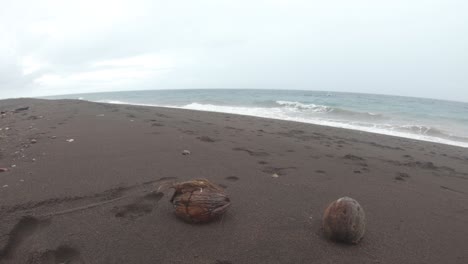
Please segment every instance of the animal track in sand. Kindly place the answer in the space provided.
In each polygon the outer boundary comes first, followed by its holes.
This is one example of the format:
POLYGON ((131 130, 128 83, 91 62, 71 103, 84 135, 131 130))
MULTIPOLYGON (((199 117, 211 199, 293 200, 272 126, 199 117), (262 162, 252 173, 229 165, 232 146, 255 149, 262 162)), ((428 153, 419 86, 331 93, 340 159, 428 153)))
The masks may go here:
POLYGON ((163 198, 164 194, 165 193, 159 192, 152 192, 144 196, 144 199, 157 202, 163 198))
POLYGON ((132 203, 122 207, 115 207, 114 210, 115 213, 114 216, 120 218, 131 218, 131 219, 139 217, 152 212, 153 206, 152 204, 147 203, 143 203, 141 201, 133 203, 132 203))
POLYGON ((134 202, 123 206, 114 207, 113 211, 115 212, 115 217, 122 218, 129 218, 131 219, 142 216, 146 214, 151 213, 155 205, 164 195, 163 193, 159 192, 153 192, 148 194, 147 194, 134 200, 134 202))
POLYGON ((238 151, 242 151, 246 152, 251 156, 256 156, 263 157, 271 155, 265 152, 257 151, 253 151, 245 148, 237 147, 235 148, 234 148, 231 150, 238 151))
POLYGON ((21 244, 25 240, 31 236, 40 228, 49 223, 43 220, 40 220, 31 216, 25 216, 20 219, 15 225, 8 235, 8 239, 6 244, 0 252, 0 260, 4 259, 8 259, 12 257, 17 249, 21 244))
POLYGON ((69 264, 78 264, 85 263, 80 256, 80 251, 74 248, 67 246, 60 246, 54 250, 47 250, 40 252, 35 252, 29 255, 27 263, 30 264, 60 264, 64 263, 69 264))
POLYGON ((461 194, 465 194, 465 192, 460 191, 453 189, 449 187, 443 186, 441 185, 440 187, 445 190, 451 191, 457 193, 461 194))
POLYGON ((126 188, 128 187, 118 187, 116 188, 110 189, 103 192, 91 195, 81 196, 69 196, 57 198, 53 198, 36 202, 29 202, 22 204, 18 204, 13 206, 9 208, 5 208, 3 212, 11 213, 19 211, 23 211, 28 210, 35 209, 46 206, 52 206, 58 204, 64 204, 69 202, 73 202, 82 200, 93 199, 101 198, 105 200, 109 200, 120 197, 122 192, 133 187, 126 188))
MULTIPOLYGON (((51 212, 41 215, 44 217, 50 217, 77 212, 79 211, 86 210, 116 202, 125 199, 136 197, 133 195, 124 195, 127 193, 141 193, 142 190, 150 188, 154 190, 154 184, 158 183, 165 184, 170 184, 170 181, 176 180, 176 177, 162 177, 157 180, 153 180, 129 186, 113 188, 99 193, 83 196, 74 196, 54 198, 36 202, 29 202, 8 207, 1 208, 0 213, 11 213, 28 210, 44 210, 45 208, 52 207, 58 204, 64 205, 70 203, 79 203, 83 205, 60 211, 51 212)), ((153 198, 157 199, 158 195, 153 194, 153 198)), ((147 200, 151 198, 148 195, 147 200)))

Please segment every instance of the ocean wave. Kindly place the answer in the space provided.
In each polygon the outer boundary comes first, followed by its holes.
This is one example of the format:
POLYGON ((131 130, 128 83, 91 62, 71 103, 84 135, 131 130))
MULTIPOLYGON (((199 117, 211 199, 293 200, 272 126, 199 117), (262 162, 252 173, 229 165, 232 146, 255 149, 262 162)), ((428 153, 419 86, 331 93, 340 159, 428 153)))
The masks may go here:
POLYGON ((159 107, 165 107, 161 105, 151 104, 147 104, 141 103, 129 102, 116 100, 106 99, 102 99, 104 100, 99 100, 94 102, 101 103, 117 104, 126 105, 135 105, 142 106, 159 107))
POLYGON ((299 110, 311 110, 315 112, 321 113, 325 113, 330 112, 334 110, 334 108, 322 105, 309 104, 299 103, 301 102, 282 101, 276 101, 276 103, 280 106, 291 108, 299 110))
POLYGON ((409 132, 415 134, 428 136, 448 139, 457 141, 466 142, 468 143, 468 138, 464 137, 457 136, 450 133, 441 129, 429 126, 421 125, 398 125, 393 127, 393 129, 398 130, 404 132, 409 132))
POLYGON ((340 108, 321 105, 311 104, 307 104, 299 102, 289 101, 276 101, 276 104, 281 107, 284 107, 290 110, 297 111, 302 111, 307 113, 311 112, 321 114, 328 114, 344 118, 361 119, 366 120, 370 119, 374 120, 379 119, 386 119, 382 114, 369 112, 364 112, 352 111, 340 108))

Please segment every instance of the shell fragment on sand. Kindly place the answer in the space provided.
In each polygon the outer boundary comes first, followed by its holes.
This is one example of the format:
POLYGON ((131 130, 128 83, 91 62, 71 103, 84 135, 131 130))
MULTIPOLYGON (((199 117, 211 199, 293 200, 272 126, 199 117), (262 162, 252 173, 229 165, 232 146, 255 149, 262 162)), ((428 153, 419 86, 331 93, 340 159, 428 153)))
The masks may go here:
POLYGON ((340 242, 356 244, 361 240, 364 235, 366 222, 364 210, 356 200, 348 197, 343 197, 333 202, 326 208, 323 218, 323 227, 325 234, 329 239, 340 242))
POLYGON ((66 141, 70 143, 75 141, 73 140, 75 139, 67 139, 66 141))
POLYGON ((174 184, 175 191, 171 201, 174 207, 176 216, 177 216, 187 222, 194 223, 206 223, 214 220, 225 213, 230 204, 230 200, 222 188, 212 183, 205 179, 197 179, 195 180, 174 184))
POLYGON ((189 155, 192 153, 188 150, 183 150, 182 153, 182 155, 189 155))

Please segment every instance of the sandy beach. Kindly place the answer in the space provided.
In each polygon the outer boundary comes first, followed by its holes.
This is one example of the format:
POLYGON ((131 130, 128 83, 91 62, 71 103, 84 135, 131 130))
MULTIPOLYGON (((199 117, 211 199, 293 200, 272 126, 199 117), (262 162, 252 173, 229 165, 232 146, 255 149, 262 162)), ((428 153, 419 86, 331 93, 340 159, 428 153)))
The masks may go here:
POLYGON ((0 169, 0 209, 0 263, 201 263, 205 264, 280 263, 468 263, 468 149, 464 148, 349 130, 301 123, 227 114, 164 108, 104 104, 73 100, 14 99, 0 101, 0 169), (170 181, 181 181, 203 177, 223 187, 231 198, 232 205, 222 219, 205 225, 190 225, 176 218, 170 201, 171 191, 156 192, 159 186, 170 181), (321 221, 324 210, 329 203, 345 195, 357 199, 367 214, 367 227, 364 239, 357 245, 337 244, 326 239, 321 229, 321 221), (182 150, 189 150, 191 155, 182 155, 182 150))

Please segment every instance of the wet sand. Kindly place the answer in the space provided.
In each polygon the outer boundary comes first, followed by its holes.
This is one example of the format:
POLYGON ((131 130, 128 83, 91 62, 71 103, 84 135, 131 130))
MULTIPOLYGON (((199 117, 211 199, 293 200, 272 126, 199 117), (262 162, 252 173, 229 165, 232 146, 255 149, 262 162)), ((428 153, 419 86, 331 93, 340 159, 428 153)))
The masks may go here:
POLYGON ((200 263, 207 264, 270 263, 468 263, 466 240, 468 233, 468 149, 356 131, 291 122, 235 115, 174 109, 102 104, 71 100, 52 101, 28 99, 0 100, 0 111, 4 112, 0 120, 0 167, 9 170, 0 173, 0 263, 200 263), (170 181, 182 181, 195 178, 206 178, 222 186, 231 197, 232 205, 223 219, 204 225, 192 225, 175 218, 170 201, 171 191, 156 193, 158 186, 170 181), (327 241, 321 229, 321 217, 328 203, 342 196, 354 197, 363 207, 367 216, 367 231, 361 243, 350 246, 327 241), (182 155, 182 150, 189 150, 191 155, 182 155))

